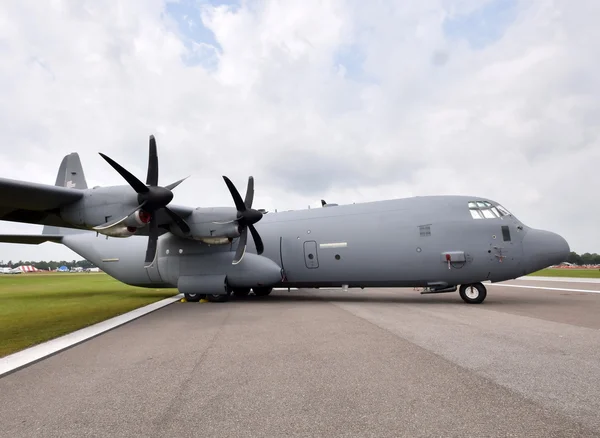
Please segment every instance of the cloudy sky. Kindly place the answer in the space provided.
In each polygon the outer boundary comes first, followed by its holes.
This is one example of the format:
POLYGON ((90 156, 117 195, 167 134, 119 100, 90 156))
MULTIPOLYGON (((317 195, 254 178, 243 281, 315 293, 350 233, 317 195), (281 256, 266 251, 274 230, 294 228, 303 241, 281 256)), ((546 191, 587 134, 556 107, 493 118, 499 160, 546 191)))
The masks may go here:
MULTIPOLYGON (((79 151, 89 186, 123 184, 121 177, 96 153, 105 152, 143 180, 147 163, 148 135, 155 133, 159 147, 160 183, 165 185, 186 175, 192 176, 176 190, 174 203, 198 206, 233 206, 221 175, 229 175, 243 193, 248 175, 254 175, 256 183, 255 207, 270 209, 296 209, 319 205, 319 199, 347 203, 429 194, 474 194, 497 200, 530 226, 552 230, 564 235, 576 252, 600 252, 598 173, 600 161, 600 49, 599 2, 595 0, 454 0, 387 1, 331 0, 214 1, 118 0, 8 0, 0 2, 0 88, 1 176, 53 184, 63 155, 79 151)), ((65 248, 49 243, 38 246, 0 245, 0 260, 80 259, 65 248)), ((1 222, 0 233, 40 233, 42 227, 1 222)))

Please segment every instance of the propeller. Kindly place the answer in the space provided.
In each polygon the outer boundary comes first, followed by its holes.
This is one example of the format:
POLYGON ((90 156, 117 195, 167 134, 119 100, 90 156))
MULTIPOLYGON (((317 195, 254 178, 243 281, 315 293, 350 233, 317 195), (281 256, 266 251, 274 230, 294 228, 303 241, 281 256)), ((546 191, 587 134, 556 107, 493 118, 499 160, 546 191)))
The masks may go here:
POLYGON ((143 207, 144 211, 150 214, 149 229, 149 236, 145 260, 147 267, 151 266, 155 260, 159 230, 156 218, 156 212, 163 209, 185 235, 190 232, 190 228, 183 218, 178 215, 167 207, 173 198, 172 190, 187 178, 185 178, 163 187, 158 185, 158 175, 159 171, 156 141, 152 134, 149 140, 149 155, 147 175, 145 184, 109 157, 101 153, 99 153, 128 183, 138 194, 138 206, 136 210, 143 207))
POLYGON ((222 176, 233 198, 237 211, 237 221, 240 233, 239 243, 232 264, 238 264, 242 259, 245 253, 249 229, 255 243, 258 255, 264 251, 264 246, 261 238, 257 231, 253 225, 262 219, 263 214, 260 210, 251 209, 254 196, 254 180, 252 176, 249 177, 245 199, 243 201, 235 186, 227 176, 222 176))

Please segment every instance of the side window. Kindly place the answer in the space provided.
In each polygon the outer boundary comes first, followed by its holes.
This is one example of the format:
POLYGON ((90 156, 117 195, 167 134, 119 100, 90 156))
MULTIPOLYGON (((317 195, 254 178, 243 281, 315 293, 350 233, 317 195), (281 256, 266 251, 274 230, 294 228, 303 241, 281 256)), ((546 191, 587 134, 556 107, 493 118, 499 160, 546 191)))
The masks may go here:
POLYGON ((508 226, 502 226, 501 229, 502 229, 503 241, 511 241, 510 230, 508 226))
POLYGON ((503 207, 504 206, 498 205, 497 208, 502 215, 510 215, 510 212, 503 207))

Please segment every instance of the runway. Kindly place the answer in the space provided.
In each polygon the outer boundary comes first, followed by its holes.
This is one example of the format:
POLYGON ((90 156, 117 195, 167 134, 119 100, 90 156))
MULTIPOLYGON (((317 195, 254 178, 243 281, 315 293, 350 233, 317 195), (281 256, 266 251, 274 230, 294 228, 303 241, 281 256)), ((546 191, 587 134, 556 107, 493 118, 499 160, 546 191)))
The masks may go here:
MULTIPOLYGON (((503 436, 551 437, 600 436, 600 293, 488 285, 488 299, 481 305, 465 305, 456 293, 423 296, 411 289, 319 290, 278 291, 262 299, 251 298, 225 303, 175 303, 0 379, 0 419, 2 434, 13 437, 116 436, 122 437, 209 436, 239 437, 260 436, 503 436)), ((504 284, 596 291, 600 290, 600 283, 515 280, 504 284)))

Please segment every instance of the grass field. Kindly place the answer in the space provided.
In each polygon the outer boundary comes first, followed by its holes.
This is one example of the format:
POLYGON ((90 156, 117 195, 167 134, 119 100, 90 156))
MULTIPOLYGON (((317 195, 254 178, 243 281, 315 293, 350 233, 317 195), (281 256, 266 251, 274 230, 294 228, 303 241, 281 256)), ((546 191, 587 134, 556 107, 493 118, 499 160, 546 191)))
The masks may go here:
POLYGON ((600 278, 600 270, 596 269, 545 269, 528 275, 536 276, 559 277, 584 278, 600 278))
POLYGON ((0 357, 96 323, 176 294, 177 289, 148 289, 128 286, 115 280, 103 273, 57 273, 37 274, 0 275, 0 357))

